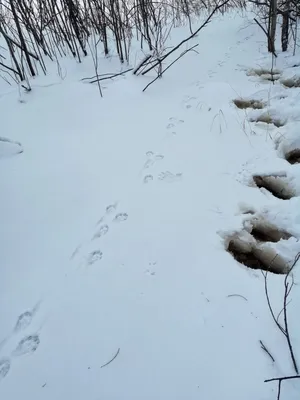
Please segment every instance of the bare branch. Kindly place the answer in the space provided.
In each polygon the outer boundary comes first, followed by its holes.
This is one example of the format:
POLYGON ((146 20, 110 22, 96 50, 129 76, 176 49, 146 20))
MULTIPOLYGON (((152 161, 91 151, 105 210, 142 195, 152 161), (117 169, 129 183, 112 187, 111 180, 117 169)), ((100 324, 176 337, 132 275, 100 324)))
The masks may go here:
POLYGON ((114 361, 120 352, 120 348, 119 347, 116 353, 112 359, 108 362, 105 364, 101 366, 101 368, 105 367, 114 361))

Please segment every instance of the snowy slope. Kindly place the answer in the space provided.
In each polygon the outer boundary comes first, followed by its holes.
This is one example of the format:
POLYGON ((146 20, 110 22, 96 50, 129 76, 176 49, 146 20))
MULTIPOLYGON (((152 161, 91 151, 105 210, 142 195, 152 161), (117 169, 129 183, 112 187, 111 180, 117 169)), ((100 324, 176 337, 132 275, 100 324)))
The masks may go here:
MULTIPOLYGON (((276 399, 276 383, 263 383, 266 378, 294 374, 285 338, 275 325, 267 305, 262 272, 242 266, 225 249, 228 236, 241 232, 255 218, 263 218, 290 233, 291 238, 270 244, 289 264, 300 250, 300 164, 289 164, 283 156, 298 146, 297 125, 300 114, 298 102, 299 88, 286 89, 279 80, 275 85, 251 72, 251 68, 271 67, 271 60, 265 50, 265 37, 251 18, 232 13, 215 19, 191 44, 199 43, 198 53, 190 52, 172 67, 163 78, 141 93, 151 77, 136 77, 126 74, 104 84, 104 97, 100 98, 97 86, 84 83, 80 79, 94 74, 91 59, 79 65, 69 60, 63 60, 66 77, 62 81, 53 73, 32 82, 32 93, 22 94, 1 84, 1 136, 22 145, 23 154, 16 154, 16 148, 4 148, 0 140, 1 185, 0 354, 0 397, 6 400, 25 399, 126 399, 230 400, 276 399), (282 200, 250 183, 253 174, 264 175, 283 174, 294 195, 290 200, 282 200), (266 110, 239 110, 231 101, 240 98, 254 98, 267 103, 268 114, 285 121, 282 127, 253 122, 266 110), (275 358, 275 364, 261 348, 260 339, 275 358)), ((299 317, 300 292, 295 285, 289 310, 291 335, 300 363, 299 317)), ((268 274, 271 299, 277 314, 282 309, 283 275, 268 274)), ((285 383, 282 399, 299 399, 300 380, 285 383)), ((289 77, 290 58, 279 55, 278 65, 280 78, 289 77)), ((118 62, 114 58, 102 61, 103 72, 119 70, 118 62)), ((177 28, 171 36, 174 44, 188 33, 187 28, 177 28)), ((295 265, 295 283, 299 278, 299 265, 295 265)))

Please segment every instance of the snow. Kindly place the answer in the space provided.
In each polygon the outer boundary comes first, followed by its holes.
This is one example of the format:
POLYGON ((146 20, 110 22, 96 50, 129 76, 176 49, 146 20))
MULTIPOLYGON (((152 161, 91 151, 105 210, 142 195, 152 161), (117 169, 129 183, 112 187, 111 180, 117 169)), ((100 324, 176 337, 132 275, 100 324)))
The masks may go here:
POLYGON ((3 158, 10 157, 16 154, 19 154, 23 152, 22 145, 18 142, 13 141, 3 137, 0 137, 0 157, 3 158))
MULTIPOLYGON (((100 97, 97 85, 85 84, 82 78, 94 75, 92 59, 88 58, 80 65, 69 59, 62 59, 63 80, 57 74, 55 65, 46 77, 39 77, 32 81, 32 93, 21 93, 17 87, 8 91, 5 82, 0 83, 1 134, 9 141, 0 139, 1 186, 0 351, 0 397, 7 400, 20 398, 41 399, 190 399, 276 399, 277 383, 264 383, 265 379, 294 374, 285 338, 275 325, 267 305, 262 274, 238 263, 225 249, 230 235, 245 235, 254 218, 261 218, 292 234, 289 239, 266 245, 290 264, 300 250, 300 164, 289 164, 285 155, 299 145, 298 121, 300 113, 298 104, 299 88, 284 88, 279 79, 289 75, 297 57, 279 54, 276 65, 281 75, 275 84, 247 71, 259 68, 271 69, 272 61, 267 53, 264 34, 250 16, 233 12, 215 18, 189 45, 199 43, 198 53, 189 52, 143 93, 142 89, 156 76, 133 76, 127 73, 102 84, 104 98, 100 97), (252 175, 283 175, 294 191, 291 200, 282 200, 255 186, 252 175), (231 102, 236 98, 258 99, 268 104, 264 110, 240 110, 231 102), (252 121, 264 113, 285 122, 282 127, 252 121), (275 363, 261 348, 260 339, 274 357, 275 363)), ((300 293, 296 284, 288 307, 291 335, 296 356, 300 363, 299 317, 300 293)), ((283 308, 284 276, 269 273, 267 281, 276 316, 283 308)), ((282 400, 299 398, 299 379, 283 383, 282 400)), ((116 57, 101 60, 101 73, 121 70, 116 57)), ((174 45, 188 34, 188 26, 172 31, 171 41, 174 45)), ((299 262, 294 269, 295 283, 299 282, 299 262)), ((144 56, 136 49, 136 64, 144 56)), ((300 67, 293 67, 294 74, 300 73, 300 67)))

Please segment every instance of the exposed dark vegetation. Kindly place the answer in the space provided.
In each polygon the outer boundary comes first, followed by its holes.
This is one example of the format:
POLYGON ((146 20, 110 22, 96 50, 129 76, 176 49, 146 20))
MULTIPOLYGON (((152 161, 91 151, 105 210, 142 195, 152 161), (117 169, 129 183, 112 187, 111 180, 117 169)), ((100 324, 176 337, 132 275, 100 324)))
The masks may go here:
POLYGON ((262 188, 266 190, 279 199, 284 200, 288 200, 295 196, 294 190, 290 186, 285 177, 273 175, 262 176, 260 175, 254 175, 253 178, 254 182, 258 188, 262 188))
POLYGON ((254 118, 254 117, 249 119, 250 122, 260 122, 268 124, 272 124, 276 126, 277 128, 281 127, 285 125, 285 121, 280 120, 280 119, 273 116, 270 113, 266 112, 258 116, 254 118))
POLYGON ((230 240, 228 244, 227 251, 233 256, 235 260, 251 269, 256 269, 271 272, 277 274, 285 274, 289 271, 289 267, 286 262, 281 256, 277 255, 275 250, 270 247, 262 247, 255 243, 248 242, 239 238, 238 236, 233 236, 230 240))
POLYGON ((300 87, 300 77, 296 76, 292 77, 294 78, 285 78, 280 80, 280 81, 285 87, 289 88, 298 87, 296 88, 300 87))
POLYGON ((281 47, 282 51, 287 51, 290 44, 293 43, 294 52, 298 45, 297 42, 298 18, 300 14, 300 4, 299 0, 249 0, 255 7, 257 14, 255 21, 265 33, 267 41, 268 51, 272 53, 276 57, 275 41, 277 26, 280 19, 281 27, 281 47))
POLYGON ((170 54, 170 49, 166 49, 165 44, 172 28, 185 24, 189 25, 191 36, 195 35, 197 31, 193 32, 192 25, 192 20, 201 15, 209 15, 207 23, 216 11, 223 13, 234 7, 244 8, 244 0, 200 0, 169 0, 163 1, 147 0, 7 0, 0 0, 0 37, 5 47, 0 47, 0 74, 8 83, 28 81, 22 85, 30 91, 28 78, 41 73, 47 74, 46 58, 56 62, 60 73, 59 59, 64 56, 70 55, 80 62, 89 54, 93 56, 96 74, 95 79, 99 78, 98 71, 98 54, 106 56, 117 53, 121 63, 129 62, 131 44, 133 40, 137 40, 146 55, 139 69, 144 68, 143 74, 155 68, 159 75, 163 70, 162 62, 170 54))
POLYGON ((266 105, 267 104, 259 100, 245 99, 240 98, 242 99, 234 99, 233 101, 237 108, 238 107, 240 109, 245 109, 249 108, 256 109, 263 109, 266 105))
POLYGON ((292 237, 292 235, 286 231, 277 227, 277 226, 269 222, 259 218, 256 218, 251 221, 252 226, 251 231, 251 235, 259 242, 273 242, 275 243, 280 241, 281 240, 287 240, 292 237))
POLYGON ((299 164, 300 162, 300 148, 295 148, 295 149, 288 152, 285 156, 286 160, 291 164, 299 164))

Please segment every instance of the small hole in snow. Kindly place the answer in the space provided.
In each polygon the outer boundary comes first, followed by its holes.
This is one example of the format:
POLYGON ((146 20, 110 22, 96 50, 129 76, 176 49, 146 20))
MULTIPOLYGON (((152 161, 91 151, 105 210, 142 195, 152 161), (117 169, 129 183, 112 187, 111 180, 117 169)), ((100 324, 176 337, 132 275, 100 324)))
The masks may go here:
POLYGON ((292 235, 285 231, 280 229, 267 221, 263 220, 257 220, 251 221, 252 227, 251 234, 257 241, 264 242, 278 242, 281 240, 286 240, 292 237, 292 235))
POLYGON ((274 81, 275 80, 278 79, 281 73, 281 71, 277 69, 259 68, 252 68, 254 69, 250 69, 247 74, 249 76, 256 76, 263 77, 261 78, 272 76, 274 81))
POLYGON ((291 164, 296 164, 300 163, 300 148, 297 148, 289 152, 285 155, 286 160, 291 164))
POLYGON ((268 124, 272 124, 278 128, 284 126, 286 122, 274 117, 267 112, 266 112, 255 118, 250 118, 249 122, 260 122, 268 124))
POLYGON ((299 76, 295 76, 291 78, 281 79, 280 81, 285 87, 290 88, 296 87, 300 87, 300 78, 299 76))
POLYGON ((273 195, 278 198, 284 200, 288 200, 295 196, 294 190, 290 188, 286 180, 282 177, 269 175, 270 176, 262 176, 256 175, 258 176, 253 176, 253 179, 258 188, 263 188, 267 190, 273 195))
POLYGON ((288 272, 288 266, 282 257, 277 254, 274 249, 268 248, 260 248, 253 244, 248 243, 248 247, 237 238, 232 238, 229 243, 227 250, 233 257, 236 261, 252 269, 258 269, 270 272, 277 274, 284 274, 288 272))
POLYGON ((249 108, 256 109, 263 109, 266 105, 266 104, 258 100, 240 99, 234 99, 233 102, 239 109, 245 109, 249 108))

